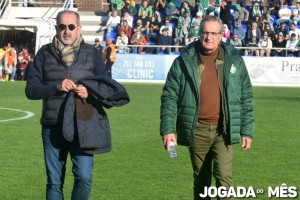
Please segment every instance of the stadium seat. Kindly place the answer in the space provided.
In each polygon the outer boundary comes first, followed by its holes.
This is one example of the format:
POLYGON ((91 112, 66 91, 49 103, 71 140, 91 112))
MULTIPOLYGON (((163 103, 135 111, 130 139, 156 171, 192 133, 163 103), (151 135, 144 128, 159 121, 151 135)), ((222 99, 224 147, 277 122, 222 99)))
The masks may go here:
POLYGON ((246 30, 247 30, 247 25, 242 23, 242 28, 246 30))
POLYGON ((172 26, 173 32, 176 28, 176 24, 174 22, 170 22, 170 25, 172 26))
POLYGON ((113 40, 111 41, 115 41, 117 36, 117 33, 113 31, 109 32, 106 34, 106 39, 109 38, 113 40))
POLYGON ((246 5, 245 9, 250 12, 251 12, 251 6, 247 5, 246 5))
POLYGON ((273 20, 273 24, 275 24, 277 19, 276 16, 277 15, 270 15, 270 16, 273 20))
POLYGON ((236 9, 236 6, 232 4, 231 3, 230 8, 231 13, 233 10, 233 13, 236 9))

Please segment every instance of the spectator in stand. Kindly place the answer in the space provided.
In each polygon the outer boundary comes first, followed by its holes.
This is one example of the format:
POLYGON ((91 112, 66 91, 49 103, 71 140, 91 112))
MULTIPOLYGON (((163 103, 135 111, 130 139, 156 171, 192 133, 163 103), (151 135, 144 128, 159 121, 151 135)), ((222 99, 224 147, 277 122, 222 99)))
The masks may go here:
MULTIPOLYGON (((146 45, 147 43, 146 37, 142 34, 141 29, 137 29, 135 33, 132 37, 130 41, 131 44, 134 45, 146 45)), ((140 54, 143 50, 144 46, 140 46, 138 47, 133 47, 133 53, 135 53, 140 54)))
POLYGON ((163 29, 167 29, 167 35, 171 36, 172 38, 173 34, 173 29, 171 25, 170 26, 170 21, 167 17, 165 20, 165 25, 162 25, 159 32, 160 34, 161 35, 162 35, 162 31, 163 29))
POLYGON ((291 34, 295 33, 296 37, 296 40, 300 39, 300 30, 297 28, 295 23, 291 23, 289 31, 289 35, 291 38, 291 34))
POLYGON ((113 31, 116 32, 117 32, 118 26, 120 25, 120 21, 121 19, 116 10, 115 9, 112 13, 112 14, 109 18, 106 24, 106 26, 101 27, 101 25, 97 32, 100 32, 107 29, 107 31, 108 33, 113 31))
POLYGON ((235 47, 242 47, 242 43, 240 39, 239 39, 237 34, 233 34, 232 38, 230 40, 229 44, 234 46, 235 47))
POLYGON ((223 24, 227 24, 227 25, 230 29, 232 21, 231 20, 230 6, 230 2, 229 4, 228 0, 222 0, 221 4, 220 17, 221 21, 222 19, 223 24))
POLYGON ((162 23, 162 20, 159 12, 157 11, 156 10, 151 18, 150 27, 150 35, 154 33, 157 34, 158 34, 162 23))
POLYGON ((288 56, 297 57, 299 57, 299 40, 296 39, 296 34, 294 33, 292 33, 290 39, 287 41, 286 48, 288 48, 288 56))
POLYGON ((278 14, 281 7, 281 1, 279 0, 268 0, 267 6, 268 4, 267 10, 268 8, 267 13, 271 14, 269 15, 274 15, 278 20, 279 16, 278 14))
POLYGON ((196 0, 196 3, 194 7, 194 13, 198 13, 199 12, 203 13, 204 16, 205 10, 203 4, 201 1, 202 0, 196 0))
POLYGON ((19 69, 18 75, 19 73, 18 80, 24 80, 22 81, 26 80, 27 75, 27 71, 28 71, 31 60, 30 54, 28 53, 28 49, 25 47, 23 47, 21 52, 18 55, 19 68, 18 71, 19 69))
POLYGON ((247 49, 245 49, 244 54, 245 56, 249 56, 247 55, 252 54, 252 56, 259 56, 258 43, 257 39, 254 35, 249 41, 248 43, 247 41, 246 47, 250 47, 247 49))
POLYGON ((137 13, 137 11, 135 7, 135 1, 133 0, 129 1, 131 0, 127 0, 122 9, 122 16, 124 16, 125 12, 127 12, 131 15, 129 16, 135 17, 135 16, 137 13))
POLYGON ((176 8, 174 3, 171 1, 168 5, 168 7, 166 9, 166 18, 170 18, 168 19, 174 22, 176 22, 177 21, 180 14, 178 9, 176 8))
POLYGON ((116 11, 118 16, 121 16, 121 12, 123 5, 123 1, 121 0, 110 0, 111 10, 114 11, 114 10, 116 11))
POLYGON ((180 9, 180 15, 183 16, 184 16, 184 14, 185 12, 189 12, 192 17, 192 9, 188 1, 183 1, 182 5, 180 9))
POLYGON ((142 31, 143 33, 146 37, 148 39, 150 31, 150 24, 151 20, 149 16, 146 15, 146 11, 144 9, 142 12, 141 10, 141 15, 138 19, 142 21, 142 27, 143 25, 142 31))
POLYGON ((200 24, 197 19, 196 21, 195 19, 194 23, 193 21, 191 25, 193 26, 190 27, 188 35, 191 36, 193 36, 193 40, 195 41, 199 39, 200 37, 200 24))
POLYGON ((261 31, 263 27, 263 23, 261 19, 257 14, 255 17, 254 15, 251 19, 250 21, 249 19, 248 29, 250 29, 253 22, 256 22, 257 26, 261 31))
POLYGON ((246 31, 247 30, 243 28, 241 23, 239 21, 237 24, 236 22, 236 27, 233 32, 233 34, 236 34, 237 35, 239 40, 241 40, 243 48, 245 45, 246 31))
POLYGON ((288 40, 289 39, 289 35, 288 32, 289 32, 286 27, 286 24, 285 23, 281 23, 279 28, 275 29, 275 38, 277 38, 279 33, 282 32, 285 40, 288 40))
POLYGON ((272 41, 272 43, 275 39, 275 33, 271 28, 271 27, 269 23, 264 23, 262 31, 265 32, 269 33, 268 34, 268 36, 272 41))
POLYGON ((145 16, 149 17, 150 18, 151 18, 153 13, 152 6, 148 5, 148 0, 143 0, 142 3, 142 4, 139 8, 138 13, 138 17, 141 17, 142 16, 142 12, 145 11, 145 16))
MULTIPOLYGON (((274 44, 274 48, 286 48, 287 39, 286 41, 284 38, 284 36, 282 32, 281 31, 278 35, 277 39, 275 39, 274 44)), ((273 49, 272 54, 274 55, 272 56, 276 56, 285 57, 286 55, 286 51, 283 49, 273 49)))
POLYGON ((249 11, 248 11, 243 7, 242 7, 238 4, 236 4, 236 9, 234 13, 234 19, 236 24, 238 22, 243 23, 241 22, 247 23, 247 22, 249 18, 249 11))
MULTIPOLYGON (((184 14, 184 17, 181 16, 179 17, 177 27, 175 31, 175 37, 174 41, 176 47, 177 46, 184 44, 185 40, 188 36, 188 34, 190 26, 191 21, 190 14, 187 10, 184 14)), ((176 48, 176 51, 178 51, 178 48, 174 47, 176 48)))
POLYGON ((255 22, 254 21, 251 25, 251 29, 248 30, 247 37, 248 41, 252 40, 253 37, 257 37, 256 38, 257 43, 261 38, 261 30, 257 27, 257 23, 255 22))
POLYGON ((5 80, 8 81, 8 80, 13 81, 15 80, 15 78, 17 67, 17 55, 15 50, 12 46, 9 51, 4 55, 4 59, 5 73, 5 80))
POLYGON ((166 28, 162 30, 162 36, 161 34, 158 38, 158 45, 166 45, 164 46, 158 47, 157 50, 157 54, 170 54, 171 52, 171 47, 165 47, 167 46, 171 46, 172 44, 172 37, 167 34, 168 28, 167 30, 166 28))
POLYGON ((227 26, 227 24, 223 24, 223 30, 222 37, 222 41, 226 43, 229 43, 230 37, 230 31, 227 26))
POLYGON ((250 17, 251 15, 251 17, 256 16, 260 16, 258 17, 262 18, 262 11, 260 9, 260 5, 257 3, 255 3, 252 8, 251 13, 250 17))
POLYGON ((197 20, 200 25, 202 18, 203 14, 200 10, 199 12, 197 12, 195 17, 193 18, 191 23, 192 23, 197 20))
MULTIPOLYGON (((142 34, 145 34, 146 29, 144 27, 142 23, 142 20, 141 19, 137 19, 135 26, 134 24, 133 34, 137 32, 137 30, 141 30, 142 34)), ((131 36, 130 37, 131 39, 131 36)))
POLYGON ((166 9, 168 3, 167 0, 156 0, 154 4, 153 10, 154 12, 157 11, 161 13, 165 13, 166 9))
POLYGON ((280 26, 281 23, 284 23, 288 25, 288 26, 292 23, 291 16, 291 11, 288 7, 288 5, 286 1, 283 3, 283 7, 279 10, 279 20, 278 18, 276 22, 278 27, 279 26, 280 26))
POLYGON ((293 20, 295 24, 300 25, 300 1, 298 1, 296 5, 296 8, 294 8, 293 13, 293 20))
POLYGON ((263 0, 251 0, 251 5, 252 3, 251 7, 251 11, 254 9, 255 5, 258 5, 258 9, 262 11, 263 10, 263 6, 262 3, 263 5, 263 0))
POLYGON ((128 26, 132 28, 133 26, 133 21, 134 19, 133 18, 128 11, 125 11, 123 17, 121 19, 122 24, 121 22, 121 24, 122 26, 125 19, 126 21, 128 25, 128 26))
POLYGON ((112 78, 112 67, 116 60, 116 49, 113 43, 112 44, 112 40, 111 38, 107 38, 106 41, 106 47, 104 51, 105 58, 104 63, 105 63, 107 72, 109 77, 112 78))
POLYGON ((101 46, 99 38, 95 38, 94 45, 94 47, 98 50, 101 55, 102 55, 103 47, 101 46))
POLYGON ((124 31, 126 36, 129 38, 131 38, 132 33, 132 29, 128 24, 127 20, 123 20, 123 21, 122 25, 123 24, 120 28, 119 26, 118 32, 118 36, 121 36, 122 31, 124 31))
POLYGON ((274 20, 268 12, 266 15, 266 17, 263 21, 263 25, 262 30, 266 30, 265 29, 264 25, 269 24, 270 29, 274 31, 274 20))
POLYGON ((263 36, 260 40, 258 44, 258 45, 260 49, 260 56, 262 56, 267 55, 265 56, 270 57, 271 49, 273 45, 271 39, 269 37, 267 32, 264 32, 263 36))
POLYGON ((129 39, 125 33, 125 31, 121 31, 121 35, 117 37, 116 44, 118 51, 118 53, 125 53, 123 54, 129 53, 129 48, 127 47, 129 39))

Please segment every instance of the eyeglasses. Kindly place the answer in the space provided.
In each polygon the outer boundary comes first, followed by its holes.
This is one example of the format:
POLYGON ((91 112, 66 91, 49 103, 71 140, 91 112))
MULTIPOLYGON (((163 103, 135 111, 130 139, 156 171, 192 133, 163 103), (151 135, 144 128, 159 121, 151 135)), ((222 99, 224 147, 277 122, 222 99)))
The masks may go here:
POLYGON ((72 31, 78 27, 77 25, 77 27, 73 24, 66 25, 64 24, 59 24, 58 27, 60 31, 62 31, 66 29, 67 26, 69 30, 72 31))
POLYGON ((209 32, 205 31, 201 33, 204 37, 210 36, 208 35, 210 34, 214 37, 215 37, 220 34, 222 33, 214 32, 209 32))

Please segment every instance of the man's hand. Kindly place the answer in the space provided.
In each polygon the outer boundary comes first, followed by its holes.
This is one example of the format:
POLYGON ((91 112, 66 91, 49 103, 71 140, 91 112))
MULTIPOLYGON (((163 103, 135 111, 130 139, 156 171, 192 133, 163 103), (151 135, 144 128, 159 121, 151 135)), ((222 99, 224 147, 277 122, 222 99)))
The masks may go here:
POLYGON ((243 151, 245 151, 251 148, 252 140, 251 138, 247 137, 242 137, 242 146, 241 147, 243 151))
POLYGON ((163 136, 164 140, 163 141, 164 148, 169 151, 169 144, 172 139, 175 144, 176 146, 177 144, 176 138, 174 133, 169 133, 171 134, 167 134, 163 136))
POLYGON ((77 87, 75 83, 71 80, 67 79, 64 79, 62 83, 61 82, 61 87, 59 87, 61 91, 66 92, 68 92, 76 88, 77 87))
POLYGON ((79 85, 74 89, 74 93, 75 91, 79 97, 83 99, 87 98, 88 97, 88 93, 86 87, 82 86, 84 85, 79 85))

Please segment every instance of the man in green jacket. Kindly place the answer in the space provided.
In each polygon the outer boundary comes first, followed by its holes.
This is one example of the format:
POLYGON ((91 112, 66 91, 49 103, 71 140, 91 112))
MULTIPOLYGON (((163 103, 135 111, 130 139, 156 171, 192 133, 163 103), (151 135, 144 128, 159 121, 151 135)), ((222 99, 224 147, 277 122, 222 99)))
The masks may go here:
POLYGON ((194 199, 210 199, 210 197, 199 196, 204 193, 205 187, 210 187, 212 176, 216 177, 216 187, 224 186, 228 189, 233 185, 232 170, 233 149, 232 145, 241 141, 241 146, 244 151, 250 149, 252 141, 254 129, 254 118, 252 86, 244 61, 236 49, 231 46, 221 42, 223 30, 223 25, 220 19, 215 16, 208 16, 203 17, 200 26, 200 40, 192 43, 184 48, 181 55, 175 59, 168 74, 161 98, 161 119, 160 132, 163 137, 163 142, 164 146, 168 151, 170 141, 173 140, 175 144, 187 146, 189 147, 194 173, 194 199), (177 136, 176 140, 175 132, 177 136))

